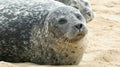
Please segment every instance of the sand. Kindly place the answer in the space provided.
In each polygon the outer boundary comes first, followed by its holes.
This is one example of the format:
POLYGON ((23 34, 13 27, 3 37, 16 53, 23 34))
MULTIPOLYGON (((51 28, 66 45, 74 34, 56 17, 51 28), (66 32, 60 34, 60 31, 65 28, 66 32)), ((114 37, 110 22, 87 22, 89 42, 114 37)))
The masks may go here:
POLYGON ((120 67, 120 0, 91 0, 93 9, 95 11, 96 17, 92 22, 88 23, 89 32, 88 37, 89 35, 89 43, 82 61, 81 64, 90 65, 94 66, 95 65, 101 65, 107 67, 105 66, 116 67, 120 67))
MULTIPOLYGON (((78 66, 61 66, 64 67, 120 67, 120 0, 90 0, 92 5, 93 10, 95 13, 95 19, 92 21, 88 23, 87 23, 89 30, 88 37, 89 43, 87 45, 86 51, 81 62, 78 66)), ((0 62, 0 67, 54 67, 52 66, 43 66, 37 65, 30 63, 14 63, 0 62)), ((55 67, 57 67, 56 65, 55 67)))

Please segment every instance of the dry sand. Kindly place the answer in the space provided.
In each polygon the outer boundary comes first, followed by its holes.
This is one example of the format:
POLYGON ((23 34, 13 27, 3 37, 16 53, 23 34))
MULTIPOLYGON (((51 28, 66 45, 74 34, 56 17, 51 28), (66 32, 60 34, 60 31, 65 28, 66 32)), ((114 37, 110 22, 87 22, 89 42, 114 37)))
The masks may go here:
MULTIPOLYGON (((120 0, 91 0, 92 6, 93 9, 96 15, 96 18, 91 22, 90 22, 87 24, 89 29, 88 37, 89 43, 87 45, 86 51, 82 60, 80 64, 78 65, 80 66, 67 66, 68 67, 120 67, 120 0)), ((25 63, 13 64, 5 62, 0 62, 0 67, 54 67, 52 66, 41 66, 30 63, 25 63)), ((67 67, 65 66, 63 66, 63 67, 67 67)))
POLYGON ((120 67, 120 0, 91 0, 93 10, 95 11, 96 17, 92 22, 88 23, 89 32, 88 37, 89 35, 89 43, 82 61, 81 64, 90 65, 93 67, 95 65, 97 65, 101 67, 120 67))

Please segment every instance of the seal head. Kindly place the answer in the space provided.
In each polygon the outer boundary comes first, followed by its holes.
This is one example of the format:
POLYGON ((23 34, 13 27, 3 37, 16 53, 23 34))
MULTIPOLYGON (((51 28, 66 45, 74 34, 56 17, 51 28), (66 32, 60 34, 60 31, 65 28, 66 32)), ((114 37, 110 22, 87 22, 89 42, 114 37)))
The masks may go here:
POLYGON ((56 39, 60 39, 67 40, 72 42, 74 41, 78 41, 84 37, 86 35, 87 31, 86 22, 84 18, 80 12, 78 12, 80 11, 76 9, 71 7, 67 7, 67 10, 66 7, 60 7, 58 8, 49 14, 49 15, 47 19, 48 23, 47 21, 49 28, 48 26, 48 30, 52 35, 53 33, 54 37, 58 38, 56 39), (74 11, 72 10, 73 8, 74 10, 74 11))

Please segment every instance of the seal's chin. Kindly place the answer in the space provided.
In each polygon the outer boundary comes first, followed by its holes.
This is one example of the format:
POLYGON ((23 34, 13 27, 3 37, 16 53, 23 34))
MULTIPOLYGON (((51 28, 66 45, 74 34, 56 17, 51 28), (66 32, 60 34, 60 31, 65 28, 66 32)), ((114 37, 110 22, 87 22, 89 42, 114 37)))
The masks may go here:
POLYGON ((86 34, 82 33, 79 33, 74 36, 70 38, 69 39, 70 42, 75 42, 79 41, 84 38, 86 34))

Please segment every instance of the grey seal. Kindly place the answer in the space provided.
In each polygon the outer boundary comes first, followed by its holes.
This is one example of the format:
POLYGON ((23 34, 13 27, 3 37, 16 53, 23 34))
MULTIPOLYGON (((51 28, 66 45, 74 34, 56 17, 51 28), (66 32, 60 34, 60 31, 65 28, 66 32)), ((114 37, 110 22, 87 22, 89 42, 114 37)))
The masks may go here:
POLYGON ((0 5, 1 9, 0 7, 0 61, 15 62, 30 62, 39 64, 44 65, 74 65, 79 63, 83 55, 85 48, 84 50, 84 45, 85 37, 87 33, 87 28, 86 24, 85 19, 79 11, 79 10, 69 6, 67 6, 59 2, 54 1, 50 0, 11 0, 13 1, 7 0, 1 0, 0 5))

